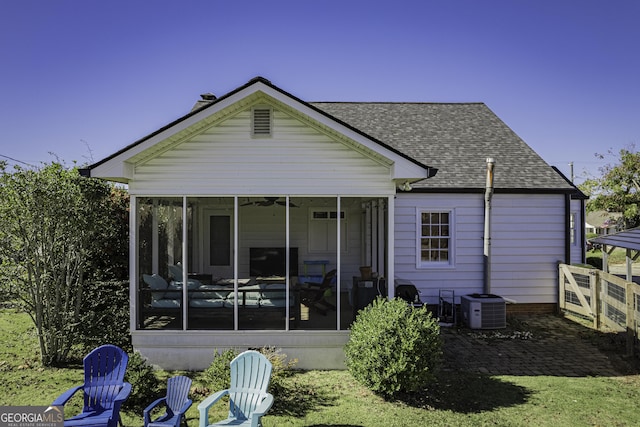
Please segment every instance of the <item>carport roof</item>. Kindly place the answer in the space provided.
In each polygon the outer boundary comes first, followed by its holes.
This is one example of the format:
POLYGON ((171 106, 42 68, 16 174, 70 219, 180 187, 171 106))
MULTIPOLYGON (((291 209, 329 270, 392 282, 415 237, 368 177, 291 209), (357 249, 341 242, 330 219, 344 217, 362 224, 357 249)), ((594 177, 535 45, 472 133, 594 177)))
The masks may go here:
POLYGON ((591 242, 633 250, 640 251, 640 227, 639 227, 607 235, 606 235, 591 239, 591 242))

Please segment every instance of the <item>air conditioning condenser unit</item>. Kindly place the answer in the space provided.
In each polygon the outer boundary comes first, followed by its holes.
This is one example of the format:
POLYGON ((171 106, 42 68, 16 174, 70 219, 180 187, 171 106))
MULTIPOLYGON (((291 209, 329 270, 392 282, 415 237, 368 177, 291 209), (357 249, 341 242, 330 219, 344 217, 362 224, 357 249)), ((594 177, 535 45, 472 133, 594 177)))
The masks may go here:
POLYGON ((504 298, 491 294, 473 294, 461 296, 461 307, 463 318, 465 325, 472 329, 500 329, 506 327, 506 304, 504 298))

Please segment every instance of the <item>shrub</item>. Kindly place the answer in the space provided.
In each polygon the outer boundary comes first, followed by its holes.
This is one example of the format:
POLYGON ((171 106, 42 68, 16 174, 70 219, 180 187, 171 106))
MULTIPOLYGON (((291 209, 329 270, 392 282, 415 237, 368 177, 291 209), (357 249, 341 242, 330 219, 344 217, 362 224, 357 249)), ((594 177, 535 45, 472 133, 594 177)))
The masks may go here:
MULTIPOLYGON (((230 388, 230 362, 241 353, 233 349, 228 349, 222 352, 215 351, 213 360, 209 367, 203 372, 202 381, 205 389, 204 392, 209 393, 230 388)), ((296 359, 287 361, 287 356, 279 349, 272 347, 265 347, 258 350, 272 363, 272 372, 269 385, 269 392, 276 396, 281 393, 285 393, 286 387, 284 381, 290 374, 297 361, 296 359)))
POLYGON ((399 393, 412 392, 422 389, 435 378, 442 356, 442 346, 438 321, 423 307, 417 310, 400 299, 387 300, 379 297, 373 304, 361 311, 352 325, 350 338, 345 347, 347 367, 354 378, 375 393, 387 397, 393 397, 399 393))
POLYGON ((286 392, 286 385, 284 380, 291 375, 292 371, 297 363, 297 359, 287 360, 287 354, 282 353, 281 349, 277 349, 273 347, 264 347, 259 350, 272 364, 272 373, 269 385, 269 392, 272 393, 275 397, 286 392))
POLYGON ((129 331, 129 281, 113 280, 109 281, 88 281, 83 291, 83 304, 80 314, 80 320, 77 333, 74 338, 75 343, 80 347, 80 353, 85 354, 102 344, 107 343, 116 345, 126 350, 132 350, 131 339, 129 331))
POLYGON ((602 258, 598 257, 587 257, 586 261, 587 263, 588 264, 598 269, 602 269, 603 265, 603 261, 602 258))
POLYGON ((132 384, 132 391, 126 402, 127 406, 131 408, 143 408, 158 397, 159 385, 159 381, 155 374, 153 367, 147 363, 146 359, 141 356, 139 352, 135 352, 130 356, 124 380, 132 384))
POLYGON ((214 353, 214 357, 212 362, 208 368, 203 372, 202 381, 205 386, 205 394, 230 388, 230 362, 240 353, 234 349, 230 349, 220 352, 216 349, 214 353))

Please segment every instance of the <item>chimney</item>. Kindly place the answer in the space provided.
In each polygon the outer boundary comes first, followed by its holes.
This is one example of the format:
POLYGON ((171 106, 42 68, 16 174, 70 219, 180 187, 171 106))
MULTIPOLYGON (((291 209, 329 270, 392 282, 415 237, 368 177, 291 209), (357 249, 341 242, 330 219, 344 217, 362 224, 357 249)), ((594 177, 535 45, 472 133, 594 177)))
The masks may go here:
POLYGON ((201 99, 197 101, 193 107, 192 106, 191 112, 192 112, 199 109, 204 107, 214 102, 217 98, 214 94, 208 92, 208 93, 201 94, 201 99))

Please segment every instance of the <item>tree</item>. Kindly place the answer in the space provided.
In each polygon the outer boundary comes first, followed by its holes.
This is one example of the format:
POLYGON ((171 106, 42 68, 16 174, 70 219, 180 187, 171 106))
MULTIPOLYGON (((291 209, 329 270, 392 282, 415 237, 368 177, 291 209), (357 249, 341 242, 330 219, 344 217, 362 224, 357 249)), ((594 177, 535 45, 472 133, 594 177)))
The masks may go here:
MULTIPOLYGON (((114 218, 113 187, 95 179, 81 177, 76 169, 67 169, 58 163, 45 164, 40 168, 28 169, 17 167, 11 173, 6 170, 6 164, 0 164, 0 258, 5 276, 1 286, 8 287, 22 304, 31 317, 37 329, 42 361, 44 365, 50 366, 66 360, 73 345, 80 319, 84 284, 101 276, 121 274, 119 265, 110 265, 105 256, 105 245, 111 245, 105 236, 114 231, 113 223, 123 218, 114 218)), ((114 236, 110 242, 117 240, 114 236)))
MULTIPOLYGON (((623 216, 623 228, 630 228, 640 226, 640 153, 636 151, 634 146, 619 150, 615 164, 608 164, 600 168, 601 177, 588 179, 580 185, 580 189, 591 197, 587 204, 587 211, 605 210, 611 212, 621 212, 623 216)), ((608 154, 614 156, 616 155, 610 150, 608 154)), ((601 159, 606 156, 598 155, 601 159)))

